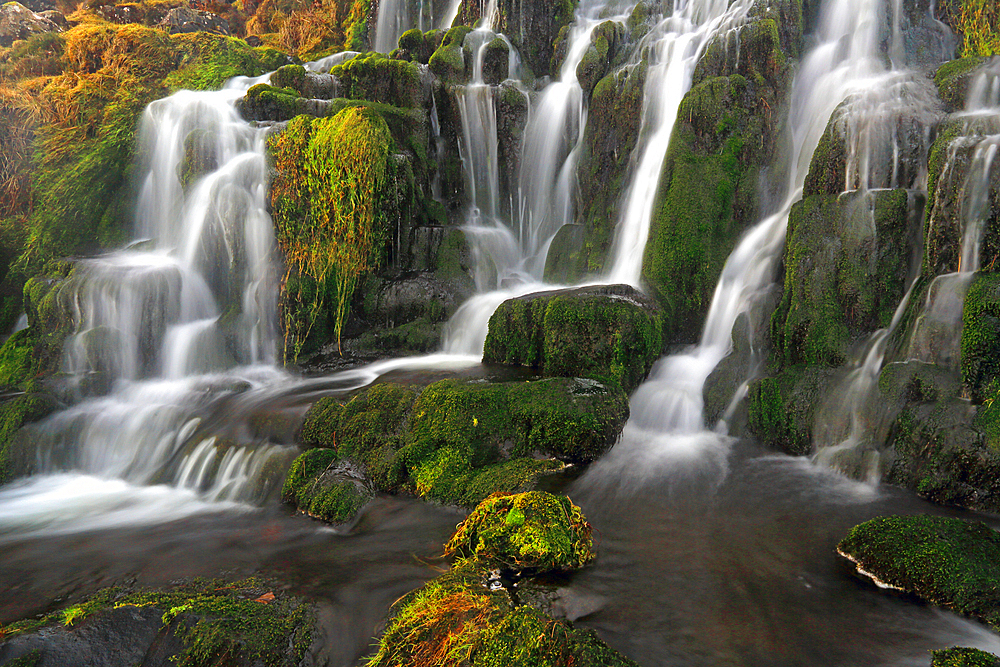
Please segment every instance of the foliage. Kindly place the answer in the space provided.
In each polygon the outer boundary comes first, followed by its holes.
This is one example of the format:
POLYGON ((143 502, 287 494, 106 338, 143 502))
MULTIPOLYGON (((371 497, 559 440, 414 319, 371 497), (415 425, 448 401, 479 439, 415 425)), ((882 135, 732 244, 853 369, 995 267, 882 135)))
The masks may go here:
POLYGON ((939 10, 944 19, 961 38, 959 53, 961 57, 1000 55, 1000 8, 994 0, 945 0, 940 3, 939 10))
POLYGON ((854 527, 838 547, 839 552, 853 561, 861 568, 884 583, 916 594, 934 604, 979 618, 996 627, 1000 618, 1000 536, 983 523, 925 515, 878 517, 854 527))
POLYGON ((169 89, 207 90, 220 88, 227 80, 236 76, 256 77, 274 70, 288 62, 287 56, 276 50, 266 47, 251 48, 244 40, 205 32, 175 34, 170 39, 180 58, 178 69, 167 76, 164 83, 169 89))
POLYGON ((302 0, 264 0, 260 3, 243 0, 244 9, 251 13, 246 21, 246 34, 260 37, 265 44, 291 54, 310 60, 331 53, 347 50, 365 51, 368 47, 368 25, 372 8, 372 0, 319 0, 315 2, 306 2, 302 0))
POLYGON ((334 298, 334 330, 338 343, 354 289, 360 276, 376 267, 386 235, 385 229, 378 225, 377 206, 386 175, 391 138, 386 123, 378 113, 363 107, 348 107, 332 118, 314 119, 302 115, 291 122, 285 132, 271 139, 271 148, 277 174, 272 185, 271 196, 278 242, 285 256, 288 268, 283 287, 285 294, 285 359, 296 359, 314 324, 324 308, 328 293, 334 298), (290 285, 289 279, 294 273, 299 280, 290 285))
POLYGON ((457 528, 455 533, 445 546, 446 553, 475 558, 504 567, 537 571, 570 570, 581 568, 593 560, 591 528, 579 508, 566 497, 537 491, 517 494, 497 493, 483 500, 457 528))
POLYGON ((979 273, 973 278, 966 295, 962 315, 961 366, 963 379, 974 403, 980 403, 1000 391, 1000 275, 979 273))
POLYGON ((978 649, 961 647, 954 647, 933 652, 931 667, 1000 667, 1000 658, 994 655, 978 649))

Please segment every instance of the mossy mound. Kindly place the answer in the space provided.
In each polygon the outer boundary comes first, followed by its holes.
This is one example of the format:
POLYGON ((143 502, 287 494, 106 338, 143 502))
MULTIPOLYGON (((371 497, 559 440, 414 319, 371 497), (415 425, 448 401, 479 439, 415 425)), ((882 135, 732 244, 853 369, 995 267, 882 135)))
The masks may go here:
POLYGON ((953 647, 932 652, 932 660, 931 667, 1000 667, 1000 657, 994 655, 978 649, 962 647, 953 647))
POLYGON ((428 60, 429 69, 443 82, 451 84, 464 83, 470 75, 471 63, 466 62, 472 57, 467 58, 463 49, 463 45, 465 38, 472 29, 466 26, 456 26, 449 29, 444 35, 439 45, 428 60))
POLYGON ((390 383, 376 384, 343 403, 332 397, 319 400, 307 413, 300 437, 309 446, 325 448, 327 453, 307 452, 297 460, 286 484, 286 499, 311 512, 312 492, 302 494, 302 489, 323 489, 322 474, 347 464, 354 466, 374 489, 391 493, 406 491, 426 498, 457 505, 473 506, 494 493, 526 491, 533 488, 540 476, 564 468, 562 461, 585 463, 594 460, 614 444, 628 416, 627 396, 619 389, 586 379, 555 378, 541 381, 500 383, 442 380, 423 389, 390 383))
POLYGON ((366 667, 407 667, 413 665, 428 667, 448 667, 459 664, 474 667, 550 667, 572 665, 579 667, 633 667, 634 663, 609 647, 591 630, 579 629, 564 621, 552 619, 533 607, 513 602, 510 594, 502 587, 487 588, 484 582, 487 574, 481 564, 469 560, 457 562, 452 570, 406 596, 394 605, 391 621, 366 667))
POLYGON ((468 558, 474 557, 489 564, 509 569, 539 571, 567 571, 581 568, 593 560, 591 528, 579 508, 566 497, 537 491, 519 494, 495 494, 481 502, 457 528, 456 532, 445 546, 446 553, 468 558))
POLYGON ((102 590, 79 604, 49 614, 42 618, 17 622, 0 628, 5 643, 0 649, 0 660, 35 655, 40 664, 55 664, 68 656, 79 657, 79 664, 95 664, 95 658, 111 655, 123 656, 123 662, 137 664, 150 655, 191 667, 215 665, 289 667, 301 664, 310 646, 315 625, 315 612, 309 603, 283 592, 272 582, 251 578, 236 582, 198 581, 169 590, 112 588, 102 590))
POLYGON ((310 516, 331 523, 344 523, 353 518, 372 496, 358 474, 352 474, 351 467, 343 463, 338 466, 337 452, 329 449, 313 449, 296 458, 287 474, 282 491, 282 500, 295 506, 310 516))
POLYGON ((916 594, 930 602, 980 619, 995 627, 1000 623, 1000 535, 982 523, 949 518, 922 515, 878 517, 854 527, 837 548, 839 553, 854 562, 867 575, 886 585, 916 594))
POLYGON ((29 442, 20 441, 14 436, 26 424, 38 421, 49 415, 59 407, 57 402, 51 395, 44 393, 28 393, 2 399, 0 403, 0 484, 4 484, 14 478, 31 473, 35 458, 29 442))
POLYGON ((747 399, 748 411, 748 424, 750 433, 762 443, 792 455, 806 455, 812 452, 812 431, 815 413, 821 400, 825 395, 833 374, 832 370, 811 366, 796 366, 785 369, 776 376, 758 379, 749 386, 747 399))
POLYGON ((332 68, 329 73, 340 81, 340 96, 351 99, 361 99, 404 108, 420 107, 423 102, 423 90, 417 66, 410 62, 392 59, 382 54, 372 53, 358 56, 332 68))
POLYGON ((946 110, 950 112, 960 111, 965 108, 969 85, 973 76, 981 66, 988 62, 988 58, 977 56, 972 56, 951 61, 940 66, 935 74, 934 82, 938 89, 940 98, 944 102, 946 110))
POLYGON ((631 392, 644 380, 654 362, 662 353, 661 314, 656 304, 635 289, 624 285, 615 285, 536 293, 507 300, 500 305, 491 317, 484 349, 483 362, 530 366, 549 376, 591 377, 619 384, 626 392, 631 392))

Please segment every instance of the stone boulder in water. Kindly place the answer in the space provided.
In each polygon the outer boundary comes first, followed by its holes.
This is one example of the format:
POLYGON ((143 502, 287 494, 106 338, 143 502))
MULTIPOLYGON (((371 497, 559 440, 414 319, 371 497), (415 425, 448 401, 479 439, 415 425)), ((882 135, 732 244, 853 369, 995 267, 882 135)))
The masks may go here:
POLYGON ((458 529, 445 549, 462 556, 450 571, 400 599, 393 607, 391 619, 367 667, 401 667, 409 665, 444 667, 459 664, 471 666, 544 667, 564 664, 579 667, 632 667, 636 664, 606 645, 593 630, 577 629, 567 620, 557 620, 529 600, 535 582, 527 575, 554 569, 575 569, 592 560, 589 525, 579 509, 566 498, 544 493, 516 495, 496 495, 483 502, 458 529), (540 546, 557 543, 560 557, 536 558, 540 546))
POLYGON ((0 47, 8 47, 15 41, 29 38, 34 35, 50 32, 57 32, 62 30, 59 25, 49 19, 34 12, 18 2, 8 2, 0 5, 0 47))
POLYGON ((392 383, 375 384, 344 403, 335 397, 321 399, 307 412, 300 437, 306 446, 325 449, 307 451, 294 463, 285 486, 285 500, 316 516, 327 512, 313 505, 328 503, 335 521, 348 521, 356 498, 337 475, 344 467, 363 472, 366 487, 385 492, 407 491, 431 500, 472 507, 493 493, 526 491, 535 487, 541 477, 563 469, 566 463, 589 463, 614 445, 628 417, 628 399, 621 389, 584 378, 553 378, 528 382, 439 381, 423 389, 392 383))
POLYGON ((981 619, 995 628, 1000 624, 1000 535, 981 522, 925 515, 877 517, 855 527, 837 546, 838 553, 855 563, 862 574, 874 580, 879 586, 898 589, 915 594, 933 604, 981 619))
POLYGON ((654 301, 625 284, 547 291, 509 299, 501 304, 490 319, 489 330, 484 348, 483 362, 528 366, 539 370, 546 376, 590 377, 618 384, 628 393, 640 384, 661 352, 662 313, 654 301))

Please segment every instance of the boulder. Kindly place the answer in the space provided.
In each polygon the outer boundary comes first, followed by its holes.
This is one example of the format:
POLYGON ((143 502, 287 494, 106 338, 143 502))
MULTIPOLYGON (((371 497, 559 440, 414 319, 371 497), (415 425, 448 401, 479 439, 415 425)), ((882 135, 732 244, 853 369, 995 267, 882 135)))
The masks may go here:
POLYGON ((953 647, 932 652, 932 660, 931 667, 1000 667, 1000 657, 994 655, 978 649, 966 647, 953 647))
POLYGON ((445 554, 477 559, 493 567, 539 572, 568 571, 582 568, 593 559, 591 528, 579 508, 566 497, 539 491, 517 494, 495 494, 481 502, 457 528, 455 533, 445 546, 445 554))
POLYGON ((179 7, 169 11, 157 26, 173 34, 200 32, 207 32, 222 35, 231 35, 229 23, 223 18, 210 12, 198 10, 187 7, 179 7))
POLYGON ((855 527, 837 546, 838 553, 856 564, 860 573, 872 579, 881 587, 893 588, 914 594, 933 604, 975 617, 996 628, 1000 622, 1000 535, 981 522, 925 515, 877 517, 855 527))
POLYGON ((549 291, 509 299, 500 305, 490 319, 489 330, 484 348, 484 362, 529 366, 548 376, 591 377, 618 384, 627 392, 634 390, 644 379, 653 363, 661 354, 661 313, 654 301, 627 285, 611 285, 549 291))
POLYGON ((18 2, 6 2, 0 6, 0 47, 10 47, 14 41, 25 39, 34 35, 50 32, 60 32, 62 28, 52 20, 34 12, 18 2))

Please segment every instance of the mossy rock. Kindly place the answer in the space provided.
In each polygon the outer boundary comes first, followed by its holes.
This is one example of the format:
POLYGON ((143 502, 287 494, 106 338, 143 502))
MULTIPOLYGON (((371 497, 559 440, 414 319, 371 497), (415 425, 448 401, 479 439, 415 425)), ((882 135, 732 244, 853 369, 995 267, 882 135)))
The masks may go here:
POLYGON ((931 603, 980 619, 996 628, 1000 619, 1000 536, 982 522, 924 515, 878 517, 854 527, 837 546, 838 552, 855 563, 866 574, 882 584, 915 594, 931 603))
POLYGON ((26 425, 41 420, 61 407, 54 397, 47 393, 36 392, 5 397, 0 404, 0 485, 18 477, 31 474, 37 459, 32 439, 18 436, 19 430, 26 425))
POLYGON ((492 590, 483 585, 486 574, 478 562, 467 560, 457 562, 452 570, 404 597, 394 605, 386 631, 378 641, 377 651, 367 663, 367 667, 405 667, 411 665, 442 667, 460 664, 476 667, 552 667, 572 664, 577 667, 636 667, 634 663, 609 647, 591 630, 575 628, 571 623, 552 619, 533 607, 513 602, 509 593, 501 587, 492 590))
POLYGON ((446 83, 462 83, 466 81, 470 74, 463 48, 463 43, 471 28, 464 26, 457 26, 448 30, 438 47, 428 60, 429 69, 442 81, 446 83))
POLYGON ((584 93, 585 98, 589 100, 598 81, 608 74, 611 68, 618 64, 617 60, 623 54, 627 36, 627 29, 620 23, 608 20, 602 23, 594 29, 591 35, 591 43, 577 67, 576 72, 577 78, 584 93))
POLYGON ((333 524, 349 522, 356 515, 373 495, 366 486, 360 474, 356 472, 350 464, 338 460, 336 452, 330 449, 311 449, 294 460, 287 474, 282 491, 282 500, 314 518, 333 524))
POLYGON ((652 294, 664 309, 665 344, 697 341, 723 267, 742 232, 759 219, 759 197, 762 171, 770 162, 776 145, 777 119, 766 108, 781 108, 783 91, 764 81, 756 82, 736 73, 707 79, 692 88, 682 100, 672 138, 664 161, 650 223, 649 239, 643 255, 642 276, 652 294))
POLYGON ((283 591, 275 582, 251 577, 240 581, 200 580, 171 589, 131 589, 120 587, 101 590, 80 603, 48 614, 41 618, 16 622, 3 627, 4 643, 0 648, 0 662, 37 652, 41 664, 57 664, 68 655, 80 656, 80 664, 95 664, 111 655, 119 656, 128 664, 137 664, 150 654, 193 667, 213 665, 267 665, 273 667, 292 667, 302 663, 310 647, 316 626, 316 613, 312 605, 283 591))
POLYGON ((573 284, 579 282, 584 278, 583 265, 581 258, 585 240, 586 229, 583 225, 575 223, 568 223, 561 226, 551 241, 545 263, 544 274, 545 281, 549 283, 573 284))
POLYGON ((567 571, 581 568, 593 560, 591 528, 579 508, 566 497, 538 491, 518 494, 495 494, 480 503, 457 528, 455 533, 445 546, 446 554, 469 558, 475 558, 492 566, 536 572, 567 571))
POLYGON ((974 403, 980 403, 1000 391, 1000 274, 978 273, 969 286, 964 305, 961 350, 961 368, 963 380, 974 403))
POLYGON ((989 61, 986 57, 972 56, 947 62, 940 66, 934 76, 934 82, 947 111, 952 112, 960 111, 965 108, 969 85, 973 77, 982 66, 989 61))
POLYGON ((953 647, 932 652, 932 660, 931 667, 1000 667, 1000 657, 975 648, 961 647, 953 647))
POLYGON ((484 349, 483 362, 530 366, 549 376, 592 377, 619 384, 627 393, 634 390, 643 380, 662 351, 660 312, 656 304, 636 290, 624 285, 616 285, 544 292, 509 299, 500 305, 491 317, 484 349))
POLYGON ((748 411, 748 425, 750 433, 763 444, 792 455, 809 455, 812 451, 812 431, 815 413, 833 378, 833 370, 814 366, 796 366, 784 369, 777 376, 761 378, 750 384, 747 397, 748 411))
POLYGON ((332 68, 329 73, 340 81, 340 96, 350 99, 360 99, 405 108, 419 107, 423 104, 424 96, 418 68, 414 63, 391 59, 384 55, 373 53, 358 56, 332 68))
POLYGON ((784 292, 781 304, 772 318, 772 337, 785 364, 818 364, 836 366, 842 365, 853 342, 889 325, 906 288, 906 276, 909 271, 911 210, 907 190, 890 190, 842 197, 819 195, 807 197, 793 207, 789 218, 785 265, 784 292))
POLYGON ((333 397, 318 400, 305 415, 301 438, 305 445, 327 449, 303 459, 288 483, 288 500, 329 468, 335 472, 342 463, 352 463, 374 489, 386 492, 408 491, 425 498, 456 505, 474 506, 492 493, 530 491, 542 476, 565 467, 560 461, 579 463, 592 462, 615 443, 628 416, 628 399, 620 389, 585 379, 555 378, 541 381, 500 383, 442 380, 422 389, 391 383, 379 383, 361 391, 345 403, 333 397))

